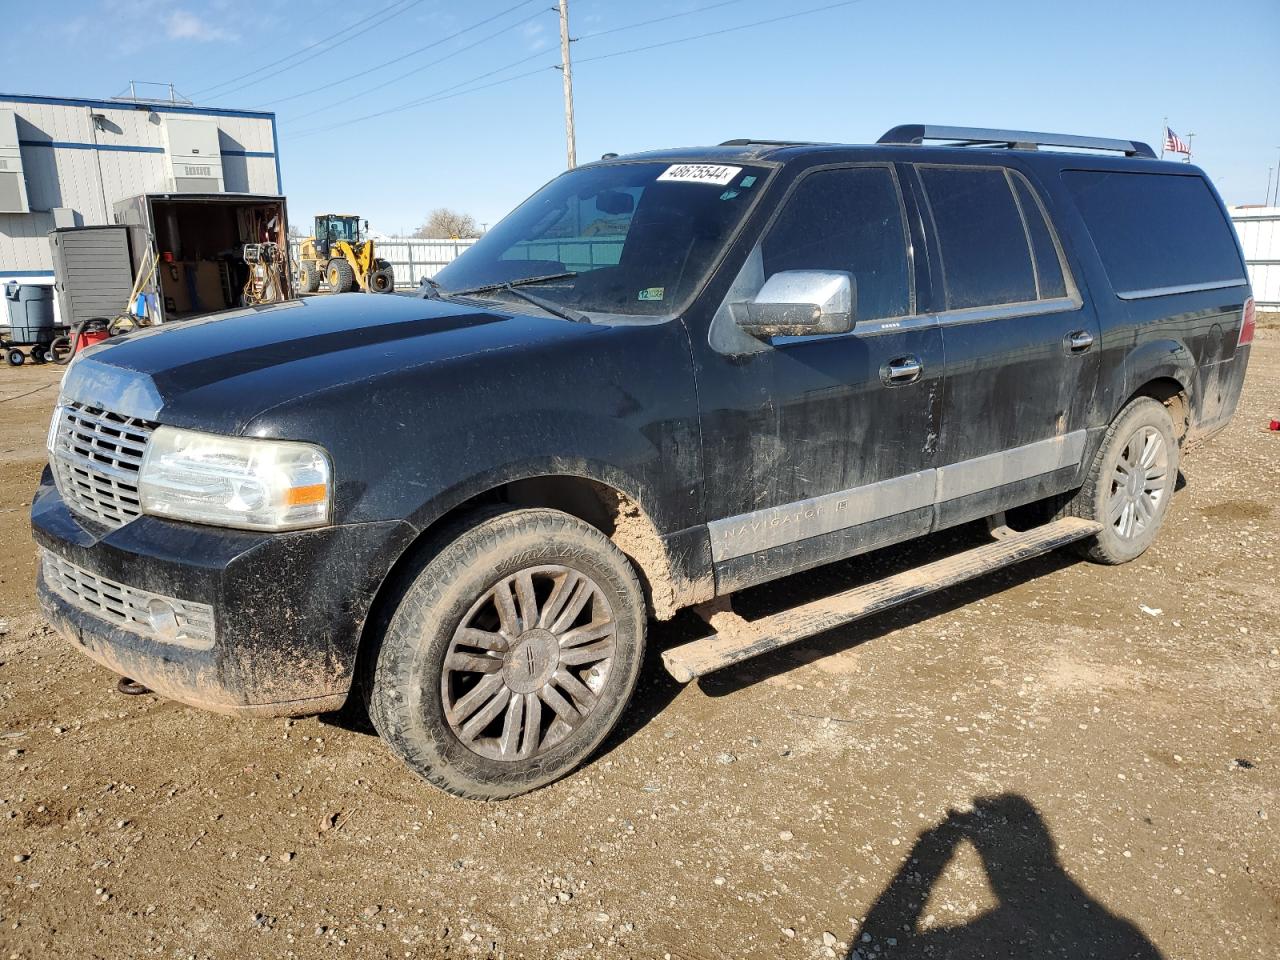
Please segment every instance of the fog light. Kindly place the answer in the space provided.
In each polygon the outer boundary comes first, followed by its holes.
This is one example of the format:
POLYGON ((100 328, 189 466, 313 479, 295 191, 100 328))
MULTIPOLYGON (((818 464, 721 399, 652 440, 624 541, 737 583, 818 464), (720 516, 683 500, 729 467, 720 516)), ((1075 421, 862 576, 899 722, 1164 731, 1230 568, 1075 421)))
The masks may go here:
POLYGON ((177 614, 172 605, 160 598, 153 598, 148 605, 148 616, 151 628, 160 640, 171 641, 178 639, 179 627, 177 614))

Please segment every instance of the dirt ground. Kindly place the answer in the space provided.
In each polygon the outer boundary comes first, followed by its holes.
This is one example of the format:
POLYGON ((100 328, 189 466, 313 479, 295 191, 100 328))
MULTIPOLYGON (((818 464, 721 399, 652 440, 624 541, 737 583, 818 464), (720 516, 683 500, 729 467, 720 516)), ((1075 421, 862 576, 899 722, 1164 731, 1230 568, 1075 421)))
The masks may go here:
MULTIPOLYGON (((621 728, 585 769, 552 787, 500 805, 459 801, 420 784, 383 749, 359 711, 297 721, 224 719, 155 698, 117 695, 114 678, 68 648, 42 624, 32 597, 34 565, 26 508, 39 474, 58 370, 0 369, 0 918, 0 957, 584 957, 685 958, 1058 957, 1274 958, 1280 951, 1280 574, 1280 435, 1265 428, 1280 411, 1280 330, 1259 331, 1240 410, 1230 430, 1184 461, 1185 482, 1157 545, 1135 564, 1105 569, 1056 554, 683 688, 662 672, 656 652, 701 632, 691 615, 651 629, 648 673, 621 728)), ((952 550, 981 536, 967 529, 751 591, 738 607, 750 616, 952 550)))

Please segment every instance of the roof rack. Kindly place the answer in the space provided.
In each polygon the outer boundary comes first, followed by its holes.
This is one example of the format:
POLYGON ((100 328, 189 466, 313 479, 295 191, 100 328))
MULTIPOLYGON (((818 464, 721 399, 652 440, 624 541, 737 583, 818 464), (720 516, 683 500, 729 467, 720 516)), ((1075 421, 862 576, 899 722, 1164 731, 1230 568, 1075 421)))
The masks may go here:
POLYGON ((1120 152, 1129 157, 1155 158, 1155 153, 1149 145, 1140 141, 1011 130, 915 124, 895 126, 878 139, 879 144, 921 144, 925 141, 949 141, 948 145, 970 147, 1001 147, 1011 149, 1035 150, 1040 146, 1050 146, 1120 152))

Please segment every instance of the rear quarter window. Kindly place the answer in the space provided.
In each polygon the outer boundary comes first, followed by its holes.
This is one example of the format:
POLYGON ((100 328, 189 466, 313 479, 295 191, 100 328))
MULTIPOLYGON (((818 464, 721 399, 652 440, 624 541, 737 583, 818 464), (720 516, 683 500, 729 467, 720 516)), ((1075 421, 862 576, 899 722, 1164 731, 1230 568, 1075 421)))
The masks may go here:
POLYGON ((1108 171, 1067 170, 1062 176, 1079 209, 1116 294, 1123 296, 1176 287, 1244 281, 1244 272, 1232 229, 1207 183, 1198 175, 1128 173, 1108 171))

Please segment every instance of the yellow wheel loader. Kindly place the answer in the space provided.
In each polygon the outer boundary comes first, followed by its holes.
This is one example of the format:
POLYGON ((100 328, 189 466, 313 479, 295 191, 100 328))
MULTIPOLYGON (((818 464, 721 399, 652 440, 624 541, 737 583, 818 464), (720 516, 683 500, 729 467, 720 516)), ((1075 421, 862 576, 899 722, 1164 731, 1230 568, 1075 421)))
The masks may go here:
POLYGON ((374 293, 391 293, 396 288, 391 263, 375 257, 374 240, 366 237, 368 222, 364 220, 362 232, 360 218, 354 215, 338 214, 316 215, 314 235, 302 240, 296 274, 297 290, 308 293, 318 292, 322 279, 327 285, 330 293, 345 293, 358 289, 374 293))

